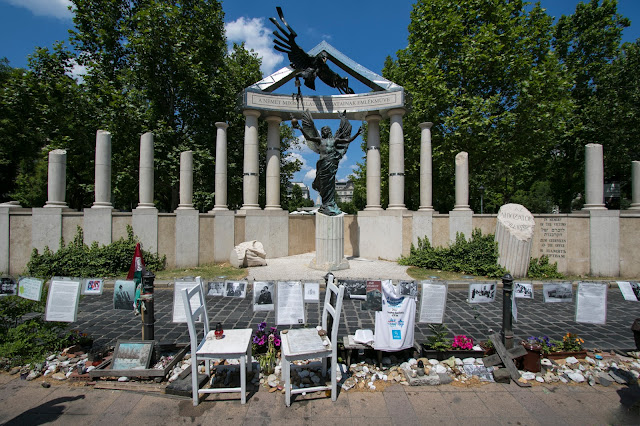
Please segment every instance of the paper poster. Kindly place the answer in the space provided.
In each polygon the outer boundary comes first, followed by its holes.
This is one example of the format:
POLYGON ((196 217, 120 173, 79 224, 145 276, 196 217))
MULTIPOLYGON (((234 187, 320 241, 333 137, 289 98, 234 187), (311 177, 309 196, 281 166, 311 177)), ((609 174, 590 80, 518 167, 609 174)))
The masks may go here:
POLYGON ((114 287, 113 305, 114 309, 121 310, 134 310, 133 302, 135 294, 135 282, 132 280, 116 280, 114 287))
POLYGON ((103 287, 104 283, 103 279, 95 278, 89 278, 84 280, 82 288, 82 294, 89 295, 101 295, 103 291, 103 287))
POLYGON ((473 283, 469 284, 468 297, 468 303, 490 303, 495 301, 496 291, 497 286, 495 282, 490 282, 488 283, 473 283))
MULTIPOLYGON (((187 323, 187 315, 185 311, 184 300, 184 289, 190 290, 199 285, 199 282, 195 280, 186 280, 182 281, 178 281, 174 282, 174 293, 173 308, 172 323, 187 323)), ((200 300, 196 297, 191 298, 191 309, 196 310, 200 305, 200 300)))
POLYGON ((305 303, 320 303, 320 286, 318 282, 304 282, 304 299, 305 303))
POLYGON ((11 296, 17 294, 17 284, 13 278, 14 277, 0 277, 0 296, 11 296))
POLYGON ((255 281, 253 284, 253 305, 254 311, 270 311, 274 310, 274 304, 275 286, 273 281, 255 281))
POLYGON ((572 282, 567 282, 565 283, 549 283, 543 285, 543 294, 545 303, 569 303, 573 301, 573 297, 572 282))
POLYGON ((229 297, 244 298, 246 297, 246 290, 247 282, 243 281, 226 281, 226 288, 225 297, 229 297))
POLYGON ((77 311, 81 287, 80 281, 64 280, 52 280, 50 284, 46 307, 45 317, 45 321, 71 322, 75 322, 77 318, 77 311))
POLYGON ((622 294, 624 299, 628 301, 632 301, 636 302, 640 300, 640 285, 636 282, 631 282, 617 281, 618 286, 622 294))
POLYGON ((418 292, 418 286, 416 282, 416 281, 411 280, 413 281, 400 281, 399 284, 399 288, 400 296, 406 296, 414 298, 417 298, 418 292))
POLYGON ((42 291, 43 281, 39 279, 27 277, 19 278, 18 285, 18 295, 23 298, 35 301, 40 301, 42 291))
POLYGON ((442 281, 424 281, 421 283, 422 287, 422 291, 420 307, 419 322, 425 323, 443 324, 447 295, 447 284, 442 281))
POLYGON ((379 280, 370 280, 366 282, 366 298, 361 305, 361 309, 363 310, 382 311, 382 282, 379 280))
POLYGON ((302 283, 297 281, 277 281, 276 298, 276 325, 293 325, 305 323, 305 314, 302 283))
POLYGON ((355 279, 344 280, 340 279, 338 282, 338 286, 343 284, 345 288, 344 296, 350 299, 357 299, 364 300, 366 297, 366 280, 353 280, 355 279))
POLYGON ((514 282, 513 295, 517 298, 523 298, 532 299, 534 298, 533 287, 533 283, 518 282, 514 282))
POLYGON ((575 321, 581 323, 602 324, 606 324, 607 298, 607 285, 593 282, 579 282, 578 287, 576 301, 576 310, 575 321))

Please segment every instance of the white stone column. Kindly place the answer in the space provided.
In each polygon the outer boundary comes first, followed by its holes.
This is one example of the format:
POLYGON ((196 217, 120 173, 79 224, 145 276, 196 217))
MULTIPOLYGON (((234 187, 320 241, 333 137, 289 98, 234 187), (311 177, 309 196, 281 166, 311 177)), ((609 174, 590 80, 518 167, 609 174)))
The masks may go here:
POLYGON ((177 209, 183 210, 187 209, 191 210, 194 209, 193 204, 193 151, 185 151, 180 153, 180 194, 179 192, 180 202, 177 209))
POLYGON ((432 200, 432 157, 431 132, 432 122, 424 122, 419 125, 421 129, 421 140, 420 163, 420 211, 433 211, 432 200))
POLYGON ((155 208, 154 201, 154 135, 150 131, 141 136, 140 143, 139 181, 139 203, 137 208, 155 208))
POLYGON ((640 209, 640 161, 632 161, 631 181, 632 183, 632 201, 630 209, 640 209))
MULTIPOLYGON (((470 210, 470 207, 468 203, 469 197, 469 186, 468 163, 468 152, 459 152, 455 158, 455 203, 454 210, 470 210)), ((470 235, 465 237, 470 238, 470 235)))
POLYGON ((389 202, 388 209, 405 209, 404 198, 404 140, 402 118, 405 112, 403 108, 389 110, 390 124, 389 153, 389 202))
POLYGON ((279 116, 267 116, 266 120, 268 124, 266 160, 266 201, 265 210, 282 210, 280 202, 280 134, 279 125, 282 120, 279 116))
POLYGON ((258 199, 259 181, 259 174, 258 135, 258 118, 261 112, 254 110, 246 110, 242 112, 246 116, 245 123, 244 154, 243 193, 243 203, 242 210, 259 209, 258 199))
POLYGON ((111 146, 111 133, 103 130, 98 130, 96 134, 95 170, 95 199, 92 208, 112 208, 111 199, 111 155, 112 151, 111 146))
POLYGON ((67 154, 66 150, 57 149, 49 152, 48 157, 48 199, 44 207, 46 208, 53 207, 64 208, 68 206, 65 201, 66 193, 66 162, 67 154))
POLYGON ((228 210, 227 197, 227 132, 228 124, 224 122, 216 122, 215 124, 217 128, 216 143, 215 170, 215 202, 213 210, 228 210))
POLYGON ((587 144, 585 147, 585 202, 583 210, 606 209, 604 202, 604 174, 603 147, 599 144, 587 144))
POLYGON ((364 117, 368 124, 367 150, 366 157, 366 203, 365 210, 382 210, 381 203, 381 170, 380 147, 380 127, 379 123, 382 118, 379 114, 371 114, 364 117))

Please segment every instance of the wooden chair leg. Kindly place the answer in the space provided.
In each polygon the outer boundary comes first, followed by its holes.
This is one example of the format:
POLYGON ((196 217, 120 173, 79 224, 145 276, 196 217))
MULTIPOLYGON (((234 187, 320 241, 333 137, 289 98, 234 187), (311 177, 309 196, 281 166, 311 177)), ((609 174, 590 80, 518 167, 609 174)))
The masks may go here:
POLYGON ((283 370, 285 377, 285 403, 288 408, 291 404, 291 377, 290 379, 291 368, 289 360, 282 356, 283 370))
POLYGON ((239 364, 240 370, 241 392, 241 404, 246 404, 246 377, 247 375, 246 371, 247 357, 248 356, 244 355, 240 357, 240 366, 239 364))

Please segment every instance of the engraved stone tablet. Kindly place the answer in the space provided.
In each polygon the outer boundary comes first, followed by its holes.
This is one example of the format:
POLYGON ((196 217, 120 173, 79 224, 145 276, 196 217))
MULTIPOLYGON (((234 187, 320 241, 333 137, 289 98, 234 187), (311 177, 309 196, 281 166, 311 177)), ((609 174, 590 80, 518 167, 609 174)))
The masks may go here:
POLYGON ((498 263, 509 271, 514 278, 525 277, 528 269, 531 254, 532 240, 535 224, 533 216, 524 206, 517 204, 506 204, 501 207, 498 214, 497 221, 495 238, 498 243, 499 254, 498 263))

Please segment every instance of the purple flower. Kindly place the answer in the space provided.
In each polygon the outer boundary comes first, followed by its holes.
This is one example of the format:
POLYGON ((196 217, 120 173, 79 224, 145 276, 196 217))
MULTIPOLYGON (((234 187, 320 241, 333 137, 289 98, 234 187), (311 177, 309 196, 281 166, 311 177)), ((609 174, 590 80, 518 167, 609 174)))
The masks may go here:
POLYGON ((258 331, 263 332, 266 328, 266 322, 262 322, 258 324, 258 331))
POLYGON ((275 347, 279 347, 281 343, 281 339, 277 337, 274 338, 274 343, 275 347))

